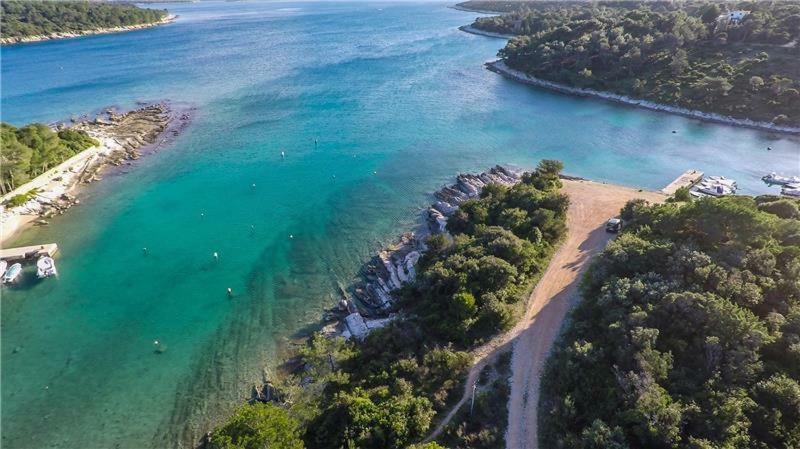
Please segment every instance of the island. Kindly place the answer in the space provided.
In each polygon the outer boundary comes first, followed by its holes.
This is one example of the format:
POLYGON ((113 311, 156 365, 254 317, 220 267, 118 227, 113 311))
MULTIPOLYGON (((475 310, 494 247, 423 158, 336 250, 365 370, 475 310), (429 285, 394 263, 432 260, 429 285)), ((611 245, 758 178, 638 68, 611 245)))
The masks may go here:
POLYGON ((499 53, 500 61, 488 64, 490 69, 517 80, 568 93, 600 97, 619 102, 716 121, 800 133, 800 50, 797 43, 800 32, 800 3, 792 1, 718 5, 706 2, 498 2, 472 1, 459 4, 459 8, 472 8, 481 12, 492 9, 506 14, 492 17, 478 17, 468 31, 513 37, 499 53))
POLYGON ((126 31, 150 27, 170 22, 176 17, 169 15, 166 10, 160 10, 140 8, 132 4, 77 1, 52 1, 8 0, 1 3, 2 11, 0 18, 0 44, 10 44, 73 37, 90 34, 99 34, 126 31))

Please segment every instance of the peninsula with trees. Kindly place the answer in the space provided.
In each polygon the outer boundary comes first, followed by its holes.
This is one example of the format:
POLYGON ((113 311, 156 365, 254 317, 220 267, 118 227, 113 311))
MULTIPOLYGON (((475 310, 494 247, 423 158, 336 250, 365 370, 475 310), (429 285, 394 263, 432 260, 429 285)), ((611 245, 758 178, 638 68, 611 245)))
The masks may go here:
POLYGON ((588 92, 608 93, 609 99, 630 99, 626 103, 646 102, 682 110, 716 115, 798 129, 800 125, 800 60, 800 1, 782 1, 719 3, 700 1, 678 2, 503 2, 470 1, 458 5, 461 9, 494 10, 505 14, 477 19, 469 28, 489 33, 514 36, 499 53, 501 60, 493 69, 518 78, 531 77, 545 87, 564 87, 577 93, 588 92))
POLYGON ((0 17, 0 43, 8 44, 74 37, 82 35, 118 32, 145 28, 167 23, 175 18, 164 10, 140 8, 132 4, 79 1, 58 1, 8 0, 1 3, 2 13, 0 17))

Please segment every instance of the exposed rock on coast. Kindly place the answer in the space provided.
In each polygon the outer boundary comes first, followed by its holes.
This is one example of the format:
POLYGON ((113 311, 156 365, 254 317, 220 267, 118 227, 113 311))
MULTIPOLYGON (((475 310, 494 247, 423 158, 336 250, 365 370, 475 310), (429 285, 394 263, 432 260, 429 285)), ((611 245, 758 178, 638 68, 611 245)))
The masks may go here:
POLYGON ((499 165, 481 174, 459 174, 454 184, 443 187, 434 193, 436 201, 424 213, 422 223, 416 231, 402 234, 396 243, 382 250, 366 264, 362 270, 362 280, 352 288, 357 304, 349 295, 345 289, 341 289, 343 297, 339 306, 340 321, 325 328, 325 333, 348 337, 364 338, 372 329, 386 325, 393 318, 394 304, 393 291, 412 281, 416 276, 415 266, 426 249, 425 240, 431 234, 446 233, 447 219, 457 210, 460 204, 469 199, 478 197, 485 186, 492 183, 510 186, 520 181, 521 172, 499 165))
MULTIPOLYGON (((145 105, 129 112, 121 113, 108 109, 94 118, 74 122, 71 127, 82 131, 99 141, 100 145, 85 150, 2 197, 2 203, 17 195, 29 192, 35 192, 31 199, 20 206, 0 211, 0 224, 2 228, 2 239, 6 239, 28 223, 47 224, 47 219, 55 215, 62 214, 67 208, 79 203, 73 191, 80 185, 100 180, 102 171, 110 165, 115 166, 129 165, 144 152, 154 151, 176 136, 188 125, 190 118, 189 111, 174 112, 166 102, 145 105)), ((69 127, 64 122, 53 126, 59 129, 69 127)))

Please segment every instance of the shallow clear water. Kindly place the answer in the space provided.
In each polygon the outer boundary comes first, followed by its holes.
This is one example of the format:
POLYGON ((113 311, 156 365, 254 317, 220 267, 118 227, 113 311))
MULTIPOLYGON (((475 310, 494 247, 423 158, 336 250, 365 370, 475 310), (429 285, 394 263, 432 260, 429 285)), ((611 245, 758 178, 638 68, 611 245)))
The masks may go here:
POLYGON ((799 140, 556 94, 510 82, 482 68, 504 41, 461 33, 456 27, 472 20, 476 14, 454 11, 442 3, 307 3, 205 2, 163 5, 182 16, 175 24, 141 31, 2 48, 2 119, 16 124, 61 120, 112 105, 131 107, 139 100, 170 99, 199 107, 193 123, 174 145, 136 163, 129 174, 111 176, 85 190, 83 203, 46 227, 29 230, 10 243, 59 242, 59 278, 2 290, 2 446, 9 448, 163 448, 183 444, 249 394, 249 386, 280 360, 278 349, 289 337, 308 330, 331 304, 337 281, 346 283, 377 248, 414 223, 419 208, 430 202, 429 193, 461 170, 481 170, 498 162, 530 167, 542 158, 561 158, 570 174, 651 189, 661 188, 689 167, 736 178, 745 193, 772 192, 758 178, 767 171, 800 172, 799 140), (163 355, 152 351, 156 338, 168 347, 163 355), (233 300, 225 297, 228 286, 236 292, 233 300))

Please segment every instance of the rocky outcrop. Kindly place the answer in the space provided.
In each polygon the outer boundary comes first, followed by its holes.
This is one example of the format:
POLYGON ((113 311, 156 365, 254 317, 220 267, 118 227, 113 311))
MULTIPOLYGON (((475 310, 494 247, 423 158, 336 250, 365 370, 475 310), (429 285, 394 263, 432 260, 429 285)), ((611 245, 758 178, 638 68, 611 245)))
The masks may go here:
POLYGON ((379 252, 363 269, 363 280, 354 290, 355 296, 367 308, 366 313, 373 315, 384 315, 393 309, 393 291, 412 281, 416 276, 415 266, 426 249, 424 242, 428 235, 446 232, 447 218, 453 214, 464 201, 478 197, 485 186, 492 183, 509 186, 518 182, 521 176, 520 172, 499 165, 481 174, 459 174, 454 185, 443 187, 433 194, 437 201, 431 205, 425 214, 425 224, 415 233, 407 233, 402 235, 397 243, 379 252))

